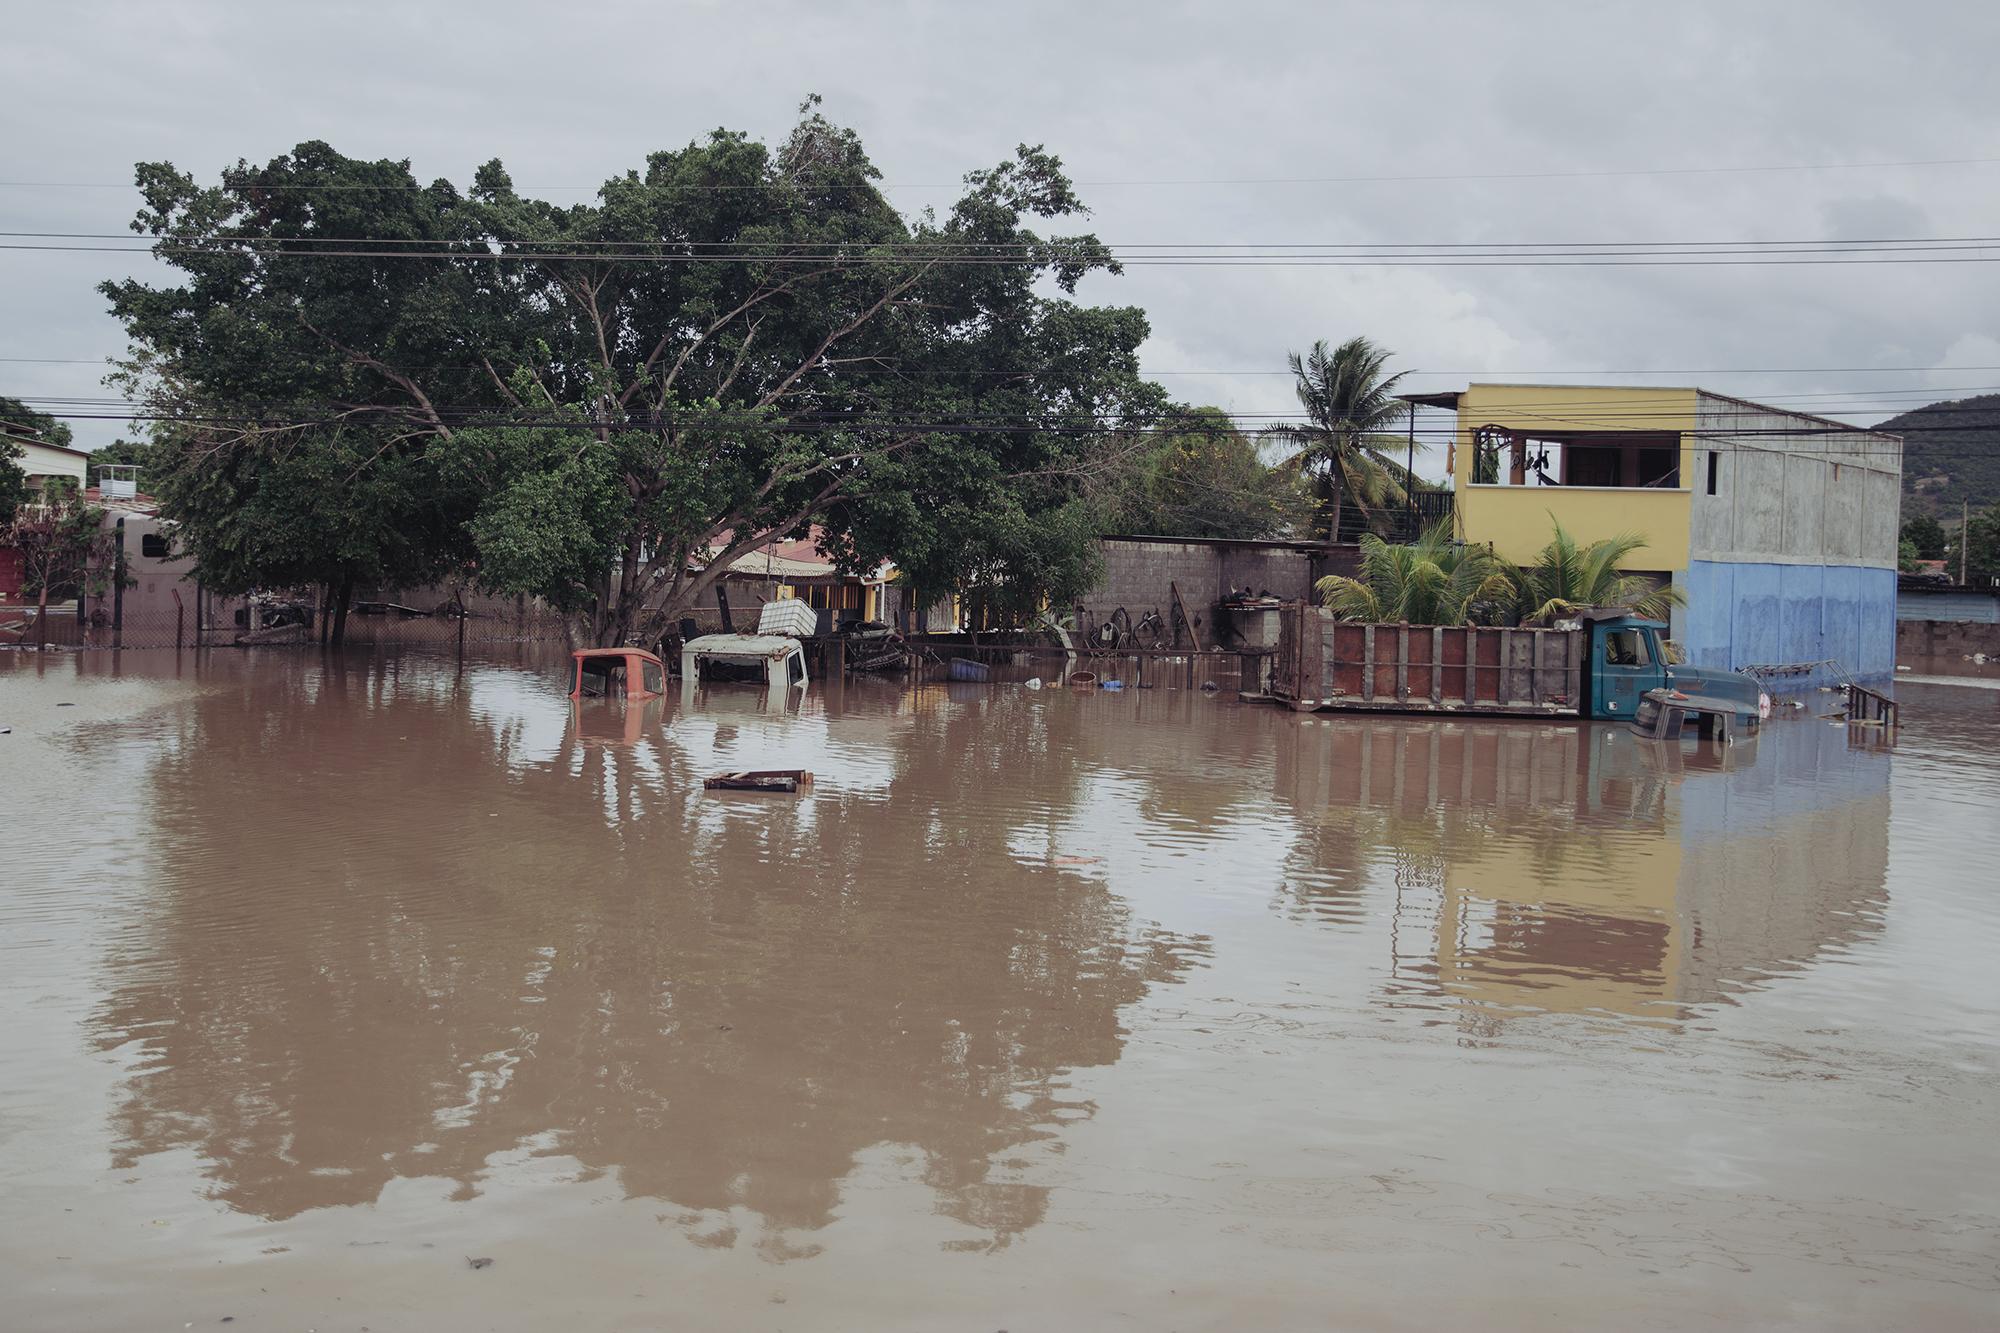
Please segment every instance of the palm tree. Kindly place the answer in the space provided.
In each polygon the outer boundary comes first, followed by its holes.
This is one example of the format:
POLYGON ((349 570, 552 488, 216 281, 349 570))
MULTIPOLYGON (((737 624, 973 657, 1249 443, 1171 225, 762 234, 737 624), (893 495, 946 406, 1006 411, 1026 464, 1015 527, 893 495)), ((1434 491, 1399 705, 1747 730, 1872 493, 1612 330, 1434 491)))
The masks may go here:
POLYGON ((1372 533, 1362 535, 1359 577, 1327 576, 1314 585, 1324 605, 1342 619, 1431 625, 1468 623, 1483 605, 1508 605, 1514 596, 1511 575, 1484 546, 1454 543, 1450 518, 1428 528, 1414 544, 1390 545, 1372 533))
POLYGON ((1286 464, 1318 475, 1323 505, 1331 492, 1330 538, 1338 541, 1343 504, 1350 496, 1362 510, 1404 502, 1409 477, 1392 455, 1404 443, 1386 433, 1409 414, 1410 405, 1395 397, 1395 387, 1406 372, 1384 377, 1383 370, 1391 353, 1363 337, 1354 337, 1330 351, 1323 340, 1316 341, 1307 357, 1288 353, 1288 362, 1295 379, 1295 390, 1307 421, 1265 430, 1262 437, 1285 440, 1298 447, 1286 464))
POLYGON ((1546 623, 1591 607, 1627 606, 1641 616, 1666 622, 1673 608, 1686 605, 1685 589, 1671 584, 1657 585, 1642 575, 1624 573, 1619 568, 1633 553, 1646 547, 1646 538, 1633 532, 1581 545, 1556 522, 1552 541, 1544 547, 1535 566, 1510 572, 1513 608, 1521 623, 1546 623))

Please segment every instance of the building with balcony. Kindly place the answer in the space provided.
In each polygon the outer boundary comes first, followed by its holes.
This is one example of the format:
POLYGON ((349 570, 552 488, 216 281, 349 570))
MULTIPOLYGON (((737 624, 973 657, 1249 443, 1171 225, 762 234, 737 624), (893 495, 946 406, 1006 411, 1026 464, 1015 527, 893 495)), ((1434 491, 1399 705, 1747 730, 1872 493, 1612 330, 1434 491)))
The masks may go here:
POLYGON ((1893 673, 1902 446, 1898 437, 1692 388, 1474 384, 1459 392, 1413 395, 1411 402, 1455 411, 1456 424, 1448 454, 1458 534, 1523 567, 1535 562, 1557 522, 1581 543, 1632 532, 1647 540, 1627 568, 1685 588, 1689 605, 1675 612, 1671 634, 1695 664, 1736 668, 1836 661, 1857 676, 1893 673))

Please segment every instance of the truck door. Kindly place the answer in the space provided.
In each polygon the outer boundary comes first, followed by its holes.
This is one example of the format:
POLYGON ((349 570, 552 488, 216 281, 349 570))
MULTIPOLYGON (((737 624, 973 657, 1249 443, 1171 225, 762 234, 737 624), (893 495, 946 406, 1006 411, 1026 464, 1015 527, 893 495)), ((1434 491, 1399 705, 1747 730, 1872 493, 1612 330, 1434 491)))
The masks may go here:
POLYGON ((1594 717, 1628 720, 1634 715, 1640 696, 1663 683, 1664 673, 1652 632, 1642 627, 1604 627, 1598 632, 1592 660, 1594 717))

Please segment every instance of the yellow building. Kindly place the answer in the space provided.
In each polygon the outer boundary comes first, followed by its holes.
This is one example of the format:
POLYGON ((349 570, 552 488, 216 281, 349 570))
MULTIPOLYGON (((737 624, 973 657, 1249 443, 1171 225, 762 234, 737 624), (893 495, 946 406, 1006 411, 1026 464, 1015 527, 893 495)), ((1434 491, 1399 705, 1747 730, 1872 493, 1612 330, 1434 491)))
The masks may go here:
POLYGON ((1875 677, 1893 670, 1895 577, 1901 485, 1901 440, 1841 423, 1692 388, 1473 384, 1462 391, 1408 396, 1413 404, 1455 411, 1447 458, 1458 536, 1520 566, 1534 565, 1558 523, 1579 545, 1632 533, 1646 541, 1622 567, 1681 586, 1689 604, 1675 615, 1671 632, 1698 665, 1737 667, 1838 661, 1855 674, 1875 677))
POLYGON ((1556 521, 1582 543, 1635 530, 1649 539, 1633 567, 1662 572, 1686 571, 1688 563, 1697 397, 1695 389, 1475 384, 1449 397, 1458 415, 1449 458, 1461 536, 1487 544, 1512 564, 1531 565, 1549 540, 1556 521))

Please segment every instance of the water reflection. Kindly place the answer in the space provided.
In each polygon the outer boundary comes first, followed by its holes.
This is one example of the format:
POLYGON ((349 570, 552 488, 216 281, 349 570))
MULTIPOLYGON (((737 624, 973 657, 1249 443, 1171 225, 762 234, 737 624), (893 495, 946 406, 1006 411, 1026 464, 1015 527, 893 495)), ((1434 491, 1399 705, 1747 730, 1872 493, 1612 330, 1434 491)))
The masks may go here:
POLYGON ((1070 1090, 1067 1071, 1117 1061, 1125 1042, 1120 1012, 1203 957, 1208 944, 1137 922, 1098 877, 1022 850, 1050 844, 1087 771, 1075 752, 968 707, 916 703, 845 719, 835 741, 818 718, 594 704, 577 709, 518 672, 442 672, 389 660, 270 675, 190 702, 150 774, 155 879, 147 910, 107 962, 97 1036, 132 1062, 114 1127, 120 1166, 172 1147, 198 1151, 218 1199, 268 1219, 373 1198, 396 1176, 445 1177, 476 1193, 494 1156, 524 1145, 615 1176, 626 1195, 660 1198, 703 1244, 755 1243, 776 1259, 808 1252, 859 1152, 880 1142, 909 1146, 941 1209, 1001 1245, 1043 1216, 1045 1188, 1020 1182, 1017 1159, 1094 1109, 1070 1090), (703 796, 699 777, 772 745, 813 746, 811 767, 840 777, 811 799, 703 796), (734 1231, 746 1208, 758 1220, 751 1238, 734 1231))
POLYGON ((1720 1000, 1877 931, 1886 899, 1889 757, 1873 743, 1858 750, 1847 729, 1806 721, 1773 725, 1752 745, 1679 747, 1640 740, 1621 728, 1466 721, 1355 719, 1298 730, 1278 743, 1277 790, 1301 818, 1282 901, 1300 916, 1343 922, 1358 920, 1372 886, 1387 877, 1393 893, 1388 993, 1410 1003, 1447 997, 1466 1026, 1485 1030, 1505 1015, 1552 1011, 1664 1016, 1720 1000))

